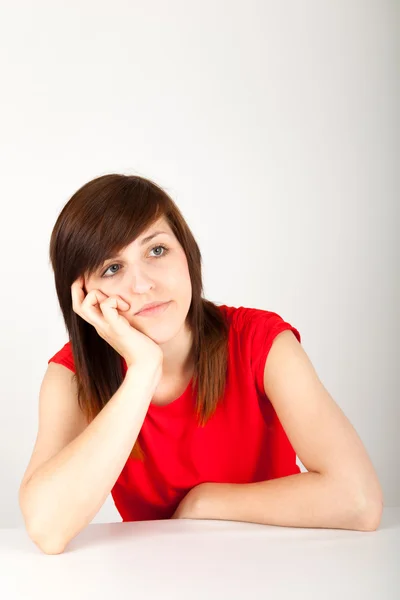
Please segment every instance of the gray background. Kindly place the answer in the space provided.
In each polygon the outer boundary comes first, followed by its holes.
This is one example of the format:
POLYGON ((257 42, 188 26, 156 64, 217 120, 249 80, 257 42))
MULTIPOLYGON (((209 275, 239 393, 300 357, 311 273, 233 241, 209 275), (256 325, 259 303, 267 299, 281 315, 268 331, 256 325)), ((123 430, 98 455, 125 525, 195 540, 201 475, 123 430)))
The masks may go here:
MULTIPOLYGON (((0 432, 0 527, 24 526, 18 505, 18 489, 35 443, 38 419, 38 393, 49 359, 67 340, 48 259, 50 232, 62 207, 79 186, 104 173, 119 172, 153 178, 171 195, 181 209, 202 250, 206 297, 216 302, 275 311, 300 330, 303 344, 325 386, 356 428, 380 477, 387 506, 400 505, 399 377, 399 241, 399 3, 379 0, 292 1, 133 1, 57 3, 24 1, 0 7, 0 62, 2 78, 0 156, 2 164, 0 238, 3 273, 0 298, 2 386, 0 432)), ((122 521, 110 495, 93 522, 122 521)))

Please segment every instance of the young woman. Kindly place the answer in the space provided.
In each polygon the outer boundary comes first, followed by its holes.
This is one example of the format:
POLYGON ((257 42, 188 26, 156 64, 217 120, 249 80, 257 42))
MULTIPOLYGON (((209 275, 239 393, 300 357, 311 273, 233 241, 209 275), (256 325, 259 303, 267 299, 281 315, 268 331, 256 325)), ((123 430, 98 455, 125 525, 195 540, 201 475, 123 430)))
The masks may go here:
POLYGON ((372 465, 354 429, 323 386, 302 347, 300 332, 276 313, 261 309, 218 305, 202 297, 201 252, 175 202, 156 183, 137 176, 112 174, 93 179, 77 191, 61 211, 50 238, 50 256, 59 303, 70 340, 51 358, 41 386, 39 430, 36 444, 20 489, 20 504, 30 536, 45 553, 61 553, 70 539, 91 522, 110 492, 123 521, 177 518, 216 518, 308 527, 376 528, 380 516, 381 490, 372 465), (296 451, 309 472, 301 474, 296 462, 296 451))

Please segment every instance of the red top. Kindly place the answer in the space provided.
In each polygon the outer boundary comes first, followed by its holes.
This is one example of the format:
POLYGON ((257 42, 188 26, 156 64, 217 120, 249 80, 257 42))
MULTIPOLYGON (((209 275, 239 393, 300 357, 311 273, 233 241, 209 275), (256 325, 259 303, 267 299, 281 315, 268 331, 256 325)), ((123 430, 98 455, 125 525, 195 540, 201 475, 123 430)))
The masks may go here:
MULTIPOLYGON (((203 428, 196 423, 195 400, 189 384, 183 394, 168 405, 158 406, 150 403, 138 439, 145 453, 144 462, 129 457, 111 491, 116 508, 124 521, 170 519, 181 500, 191 488, 203 482, 251 483, 300 473, 295 453, 272 405, 265 394, 263 384, 263 374, 266 358, 276 335, 286 329, 292 330, 301 344, 300 333, 276 313, 259 309, 221 305, 220 309, 227 318, 229 325, 229 358, 225 394, 216 411, 203 428)), ((57 362, 75 370, 69 341, 47 362, 57 362)), ((122 358, 125 376, 126 363, 122 358)))

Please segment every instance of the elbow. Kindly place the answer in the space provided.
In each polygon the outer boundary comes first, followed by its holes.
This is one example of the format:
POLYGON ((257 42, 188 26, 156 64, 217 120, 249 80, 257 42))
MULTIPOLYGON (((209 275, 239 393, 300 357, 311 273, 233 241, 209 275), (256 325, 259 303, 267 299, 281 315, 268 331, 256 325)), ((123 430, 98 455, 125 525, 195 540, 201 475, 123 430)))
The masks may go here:
POLYGON ((63 553, 65 549, 67 544, 64 542, 62 542, 54 537, 44 534, 43 530, 33 525, 27 527, 27 532, 30 538, 35 544, 43 553, 51 555, 63 553))
POLYGON ((66 543, 60 543, 58 540, 43 536, 32 533, 32 535, 30 532, 29 536, 36 546, 45 554, 62 554, 66 547, 66 543))
POLYGON ((21 512, 24 519, 26 531, 29 537, 42 552, 46 554, 60 554, 64 551, 67 544, 56 540, 56 536, 52 536, 45 533, 45 529, 32 514, 29 502, 27 500, 24 494, 26 488, 20 488, 19 495, 19 503, 21 512))
POLYGON ((360 526, 358 529, 362 531, 376 531, 379 527, 383 512, 384 502, 382 492, 380 489, 375 495, 368 497, 364 494, 360 508, 360 526))
POLYGON ((44 554, 51 555, 61 554, 64 552, 66 545, 55 544, 51 542, 49 543, 40 543, 35 542, 38 547, 44 554))
POLYGON ((381 520, 383 512, 383 502, 378 502, 380 503, 376 503, 367 510, 365 511, 364 516, 363 531, 376 531, 379 527, 381 520))

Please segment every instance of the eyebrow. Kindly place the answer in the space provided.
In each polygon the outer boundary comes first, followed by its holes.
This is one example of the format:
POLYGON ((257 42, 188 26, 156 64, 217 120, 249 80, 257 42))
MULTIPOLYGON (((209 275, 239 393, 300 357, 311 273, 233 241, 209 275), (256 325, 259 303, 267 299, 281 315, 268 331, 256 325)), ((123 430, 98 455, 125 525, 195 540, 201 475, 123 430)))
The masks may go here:
MULTIPOLYGON (((150 235, 142 239, 140 243, 140 247, 144 245, 159 234, 163 234, 170 235, 168 232, 165 232, 160 230, 154 232, 150 235)), ((116 259, 121 257, 121 253, 119 253, 115 255, 110 257, 103 262, 103 266, 100 268, 103 268, 104 264, 109 260, 111 260, 116 259)))
POLYGON ((165 233, 165 234, 170 235, 166 232, 162 231, 157 231, 153 233, 145 238, 144 237, 140 243, 141 246, 145 244, 157 235, 165 233))

